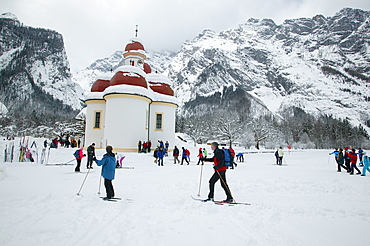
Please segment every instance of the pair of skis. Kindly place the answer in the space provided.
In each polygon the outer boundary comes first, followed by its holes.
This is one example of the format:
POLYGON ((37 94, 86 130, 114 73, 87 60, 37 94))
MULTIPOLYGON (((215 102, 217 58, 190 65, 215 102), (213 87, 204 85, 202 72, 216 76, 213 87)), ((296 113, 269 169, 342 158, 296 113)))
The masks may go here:
MULTIPOLYGON (((99 197, 104 200, 102 201, 107 201, 116 202, 122 200, 122 198, 116 197, 112 197, 114 198, 107 199, 107 197, 99 197)), ((132 199, 127 199, 129 198, 125 199, 130 203, 134 202, 133 201, 132 199)))
MULTIPOLYGON (((217 201, 212 201, 214 204, 219 205, 227 205, 231 206, 238 205, 250 205, 252 204, 241 202, 233 202, 217 201)), ((210 200, 204 199, 202 199, 196 198, 192 196, 191 195, 192 199, 193 199, 197 201, 203 202, 207 202, 210 200)))

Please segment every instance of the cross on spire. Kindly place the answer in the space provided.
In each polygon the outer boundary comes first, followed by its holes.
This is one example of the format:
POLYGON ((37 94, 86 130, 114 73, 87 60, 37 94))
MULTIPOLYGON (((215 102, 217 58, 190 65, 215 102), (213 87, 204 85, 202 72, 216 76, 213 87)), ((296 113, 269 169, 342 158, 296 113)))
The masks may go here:
POLYGON ((136 25, 135 36, 136 38, 138 35, 138 25, 136 25))

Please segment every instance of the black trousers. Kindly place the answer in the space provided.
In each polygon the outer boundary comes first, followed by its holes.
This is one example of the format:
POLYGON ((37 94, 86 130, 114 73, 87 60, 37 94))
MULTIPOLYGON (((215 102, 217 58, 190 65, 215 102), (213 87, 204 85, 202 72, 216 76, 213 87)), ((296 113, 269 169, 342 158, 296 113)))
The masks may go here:
POLYGON ((347 168, 347 171, 348 173, 351 172, 351 165, 350 167, 351 163, 350 165, 350 160, 346 159, 348 160, 345 160, 345 164, 347 168))
POLYGON ((219 172, 215 172, 209 181, 209 185, 210 191, 208 197, 209 198, 214 198, 214 189, 215 183, 220 179, 220 175, 222 179, 221 181, 221 185, 224 190, 228 200, 233 198, 230 192, 229 193, 229 188, 227 184, 226 177, 226 171, 217 171, 219 172))
POLYGON ((81 160, 83 159, 76 159, 77 161, 77 165, 75 169, 75 172, 80 172, 81 160))
POLYGON ((106 189, 107 197, 108 199, 109 197, 109 199, 114 197, 115 194, 114 193, 113 185, 112 184, 112 180, 104 179, 104 184, 106 189))
POLYGON ((93 159, 94 156, 92 155, 88 155, 87 166, 87 168, 92 167, 93 159))
POLYGON ((189 166, 189 162, 187 158, 188 157, 182 157, 181 165, 183 165, 184 159, 188 164, 189 166))

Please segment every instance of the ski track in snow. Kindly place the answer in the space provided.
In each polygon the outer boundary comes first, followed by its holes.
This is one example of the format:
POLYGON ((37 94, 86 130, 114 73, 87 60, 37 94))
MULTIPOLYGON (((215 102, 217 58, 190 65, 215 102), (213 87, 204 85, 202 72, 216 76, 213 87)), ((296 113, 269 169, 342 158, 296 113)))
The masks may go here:
MULTIPOLYGON (((0 245, 296 245, 368 245, 368 231, 370 227, 370 212, 367 208, 370 201, 370 177, 350 176, 343 172, 337 174, 333 156, 328 160, 329 150, 293 151, 284 158, 286 166, 275 166, 274 154, 245 154, 245 163, 240 163, 236 169, 227 171, 227 178, 232 193, 237 201, 253 203, 251 206, 232 206, 203 203, 191 199, 190 195, 197 196, 200 167, 195 165, 197 148, 190 148, 192 160, 190 166, 172 165, 172 157, 165 158, 165 167, 159 167, 155 165, 151 154, 127 153, 123 166, 134 166, 135 169, 116 170, 116 178, 113 182, 117 197, 123 197, 121 201, 115 202, 103 201, 98 197, 105 195, 103 183, 101 189, 101 195, 98 195, 100 167, 95 166, 88 176, 80 197, 76 195, 81 185, 86 173, 73 173, 74 166, 45 166, 33 163, 0 163, 0 194, 2 198, 0 202, 0 245)), ((52 149, 50 156, 50 163, 67 161, 73 158, 74 149, 52 149)), ((201 197, 207 197, 208 181, 213 171, 211 164, 205 164, 203 173, 201 197)), ((216 184, 215 199, 220 200, 225 196, 219 184, 216 184)), ((98 160, 102 155, 104 150, 97 150, 98 160)), ((85 172, 86 158, 82 163, 82 171, 85 172)))

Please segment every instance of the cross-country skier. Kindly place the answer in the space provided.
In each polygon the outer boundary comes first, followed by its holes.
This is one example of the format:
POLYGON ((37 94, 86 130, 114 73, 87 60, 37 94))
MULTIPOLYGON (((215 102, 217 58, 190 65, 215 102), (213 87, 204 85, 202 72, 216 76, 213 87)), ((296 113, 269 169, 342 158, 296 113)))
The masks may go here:
POLYGON ((210 191, 208 195, 208 199, 205 201, 213 201, 214 199, 214 187, 216 182, 220 179, 221 179, 221 185, 224 190, 227 197, 224 201, 225 202, 233 202, 233 198, 227 184, 226 177, 226 172, 227 168, 225 165, 224 159, 224 155, 223 151, 218 148, 218 144, 217 142, 213 142, 211 146, 211 148, 214 152, 214 156, 211 158, 203 158, 204 161, 214 162, 214 166, 212 167, 216 170, 215 171, 213 175, 209 181, 209 187, 210 191))
POLYGON ((241 152, 240 151, 237 155, 237 161, 239 158, 239 162, 244 162, 244 154, 241 152))
POLYGON ((189 166, 189 163, 187 153, 188 153, 187 150, 187 148, 186 150, 183 146, 182 149, 182 160, 180 165, 183 165, 184 159, 188 164, 189 166))
POLYGON ((114 180, 115 174, 116 165, 116 161, 115 154, 112 152, 113 150, 112 146, 107 146, 106 149, 107 153, 105 154, 101 160, 96 160, 96 158, 94 158, 94 160, 98 166, 102 166, 102 169, 101 174, 104 179, 104 184, 106 189, 107 197, 103 199, 107 200, 113 198, 115 194, 114 189, 112 184, 112 180, 114 180))
POLYGON ((204 159, 202 148, 200 148, 199 151, 199 153, 197 157, 199 157, 199 159, 197 164, 198 166, 201 162, 202 166, 204 164, 203 157, 204 159))
POLYGON ((360 163, 359 161, 359 166, 363 166, 363 159, 362 161, 364 153, 362 149, 360 147, 358 150, 358 155, 359 159, 360 163))
POLYGON ((284 154, 283 149, 282 151, 282 147, 280 147, 277 152, 278 152, 278 165, 282 165, 282 161, 284 154))
POLYGON ((344 160, 343 149, 339 149, 338 156, 336 159, 337 165, 338 165, 338 169, 337 172, 341 172, 341 167, 345 169, 346 171, 347 169, 344 165, 344 160))
POLYGON ((95 156, 95 143, 92 143, 87 149, 88 158, 87 163, 87 169, 92 168, 90 169, 94 168, 92 166, 93 160, 95 156))
POLYGON ((352 152, 349 152, 348 155, 350 159, 351 165, 351 170, 350 175, 353 175, 354 173, 354 169, 358 170, 357 175, 362 173, 361 172, 357 167, 356 165, 357 161, 357 154, 355 149, 352 149, 352 152))
POLYGON ((75 157, 77 162, 77 165, 75 169, 75 172, 80 172, 80 167, 82 159, 82 158, 86 156, 87 155, 83 154, 83 148, 81 145, 81 148, 76 150, 74 154, 75 157))

